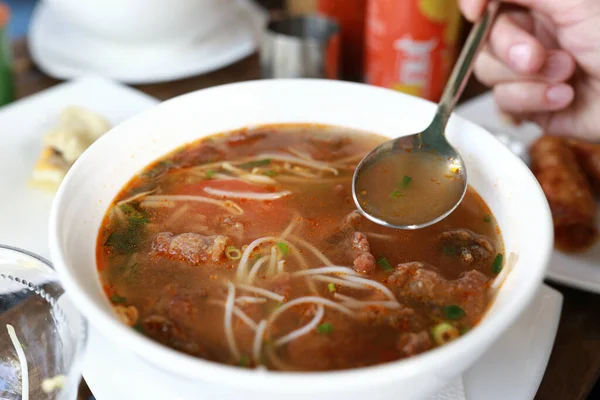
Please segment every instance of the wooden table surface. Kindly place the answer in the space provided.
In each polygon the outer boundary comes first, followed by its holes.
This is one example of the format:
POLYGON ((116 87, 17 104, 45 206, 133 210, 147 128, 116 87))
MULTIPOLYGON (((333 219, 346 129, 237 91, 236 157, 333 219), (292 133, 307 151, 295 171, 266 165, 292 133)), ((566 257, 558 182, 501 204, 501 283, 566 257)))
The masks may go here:
MULTIPOLYGON (((549 283, 564 295, 564 305, 556 342, 544 377, 535 400, 585 400, 600 375, 600 296, 549 283)), ((173 82, 136 86, 136 88, 150 95, 163 100, 188 92, 217 85, 240 81, 258 79, 259 75, 258 57, 254 55, 221 70, 202 76, 173 82)), ((15 52, 17 92, 18 98, 27 96, 59 83, 59 81, 49 78, 35 68, 30 59, 26 48, 25 41, 16 41, 14 48, 15 52)), ((465 99, 481 93, 485 90, 481 85, 474 81, 469 85, 463 98, 465 99)), ((90 394, 83 383, 81 398, 87 400, 90 394)))

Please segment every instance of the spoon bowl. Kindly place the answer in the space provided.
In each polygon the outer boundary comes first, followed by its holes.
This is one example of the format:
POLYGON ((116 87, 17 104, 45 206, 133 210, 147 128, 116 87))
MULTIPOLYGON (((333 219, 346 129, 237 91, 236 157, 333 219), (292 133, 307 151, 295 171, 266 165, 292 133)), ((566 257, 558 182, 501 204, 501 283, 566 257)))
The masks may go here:
POLYGON ((365 156, 356 168, 353 179, 353 197, 358 210, 367 218, 381 225, 398 229, 419 229, 433 224, 445 218, 460 204, 467 190, 467 172, 461 156, 450 144, 445 137, 445 128, 456 103, 471 73, 473 61, 479 50, 499 8, 499 2, 491 1, 479 22, 474 25, 467 39, 447 84, 432 122, 424 131, 392 140, 382 144, 365 156))

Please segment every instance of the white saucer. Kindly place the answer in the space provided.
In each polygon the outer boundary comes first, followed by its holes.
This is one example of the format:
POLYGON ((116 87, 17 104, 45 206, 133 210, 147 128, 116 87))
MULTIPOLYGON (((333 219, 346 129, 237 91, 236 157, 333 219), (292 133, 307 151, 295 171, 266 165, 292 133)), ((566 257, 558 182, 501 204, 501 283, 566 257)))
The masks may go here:
MULTIPOLYGON (((600 241, 592 249, 580 254, 566 254, 555 250, 552 256, 546 276, 552 280, 573 287, 600 294, 600 241)), ((500 133, 511 138, 513 142, 522 144, 521 148, 526 148, 543 133, 537 125, 530 123, 525 123, 519 126, 514 126, 502 120, 497 110, 491 93, 486 93, 456 108, 458 114, 484 127, 493 133, 500 133)), ((600 228, 600 209, 598 219, 600 228)))
POLYGON ((28 39, 29 49, 33 59, 43 72, 58 79, 70 79, 91 74, 102 76, 130 84, 147 84, 175 80, 206 73, 226 66, 246 57, 256 50, 258 37, 266 21, 266 13, 248 0, 237 0, 233 9, 215 18, 220 18, 214 29, 190 45, 153 47, 152 45, 140 46, 118 44, 101 39, 71 24, 56 10, 44 2, 40 2, 34 12, 28 39))
MULTIPOLYGON (((530 306, 498 342, 463 376, 464 390, 467 400, 533 400, 542 379, 554 343, 562 306, 562 295, 553 289, 544 285, 530 306)), ((119 345, 118 340, 107 340, 94 327, 90 327, 89 344, 83 374, 97 400, 127 400, 132 399, 157 400, 161 399, 186 400, 202 398, 213 399, 230 399, 228 395, 205 383, 199 382, 192 383, 170 375, 155 368, 119 345)), ((439 399, 461 399, 445 393, 440 393, 432 398, 439 399)))

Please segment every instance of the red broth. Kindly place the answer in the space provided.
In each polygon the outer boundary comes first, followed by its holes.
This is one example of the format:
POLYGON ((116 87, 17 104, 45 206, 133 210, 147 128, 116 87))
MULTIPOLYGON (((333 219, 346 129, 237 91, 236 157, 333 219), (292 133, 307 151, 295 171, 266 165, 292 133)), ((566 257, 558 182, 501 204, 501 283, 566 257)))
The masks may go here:
POLYGON ((385 228, 368 221, 357 212, 351 196, 351 181, 355 166, 366 153, 386 139, 376 135, 339 128, 310 125, 274 125, 214 135, 182 147, 139 172, 122 190, 108 210, 98 234, 97 265, 104 289, 120 319, 142 333, 176 350, 212 361, 244 367, 262 366, 274 370, 320 371, 363 367, 413 356, 460 337, 478 323, 489 304, 489 286, 502 267, 502 243, 498 226, 485 203, 471 187, 460 206, 442 222, 416 231, 402 231, 385 228))

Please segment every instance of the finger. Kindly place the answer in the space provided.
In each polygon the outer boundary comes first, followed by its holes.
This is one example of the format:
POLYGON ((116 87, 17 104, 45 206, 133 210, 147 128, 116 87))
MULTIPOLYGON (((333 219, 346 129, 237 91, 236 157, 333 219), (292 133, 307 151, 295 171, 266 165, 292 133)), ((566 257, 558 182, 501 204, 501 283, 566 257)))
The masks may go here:
POLYGON ((474 21, 482 15, 483 11, 487 4, 489 0, 460 0, 459 3, 460 8, 465 17, 470 21, 474 21))
MULTIPOLYGON (((568 15, 567 12, 573 8, 573 3, 569 1, 563 1, 557 0, 553 1, 541 0, 504 0, 504 2, 528 8, 550 16, 559 17, 562 15, 568 15)), ((489 2, 489 0, 460 0, 459 3, 461 11, 469 21, 473 22, 480 18, 485 8, 489 2)), ((600 3, 594 1, 590 1, 588 6, 593 8, 593 10, 586 10, 593 13, 600 9, 600 3)))
POLYGON ((524 17, 522 13, 504 13, 498 19, 494 25, 490 34, 489 41, 489 50, 495 55, 497 59, 514 69, 518 72, 524 74, 531 74, 536 73, 542 68, 546 55, 546 51, 543 45, 530 33, 526 29, 533 25, 533 21, 530 21, 531 16, 524 17))
POLYGON ((507 113, 516 114, 524 114, 560 110, 566 107, 573 101, 574 95, 574 89, 569 85, 564 83, 554 84, 549 84, 542 82, 515 82, 501 84, 494 87, 494 97, 500 109, 507 113))
POLYGON ((523 81, 537 81, 551 83, 558 83, 567 81, 573 76, 576 66, 574 59, 571 55, 561 50, 550 50, 539 73, 531 75, 519 74, 498 60, 487 51, 480 54, 475 62, 474 73, 479 81, 488 86, 492 86, 504 83, 523 81))

